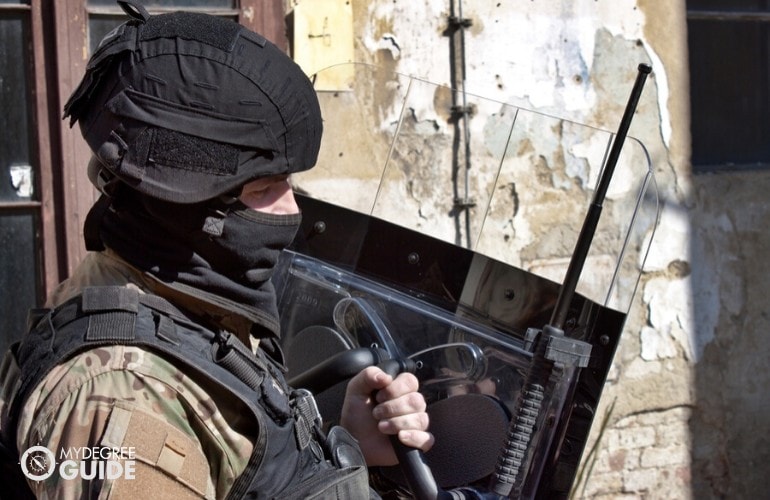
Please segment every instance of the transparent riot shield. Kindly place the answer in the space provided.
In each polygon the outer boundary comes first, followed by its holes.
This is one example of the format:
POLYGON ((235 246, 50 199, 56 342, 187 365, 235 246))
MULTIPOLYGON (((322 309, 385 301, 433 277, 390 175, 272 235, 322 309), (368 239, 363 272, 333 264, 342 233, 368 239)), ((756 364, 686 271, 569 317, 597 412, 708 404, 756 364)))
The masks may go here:
MULTIPOLYGON (((314 389, 327 424, 338 419, 344 387, 343 376, 322 376, 310 369, 348 352, 345 376, 386 357, 411 360, 425 396, 437 445, 425 457, 441 489, 486 484, 494 470, 523 384, 533 366, 533 342, 550 317, 589 205, 614 140, 614 133, 457 91, 447 87, 362 64, 346 64, 325 69, 316 76, 319 81, 333 81, 342 90, 318 92, 324 119, 324 136, 317 168, 293 177, 304 221, 296 242, 283 255, 275 277, 282 320, 282 345, 288 359, 289 379, 314 389), (362 358, 352 355, 366 349, 372 351, 362 358)), ((602 390, 631 303, 658 218, 658 199, 648 154, 640 142, 628 136, 618 159, 599 222, 565 320, 563 341, 549 347, 549 370, 542 407, 527 446, 526 470, 518 478, 512 497, 566 498, 574 479, 602 390)), ((399 469, 378 471, 383 491, 407 491, 399 469)))

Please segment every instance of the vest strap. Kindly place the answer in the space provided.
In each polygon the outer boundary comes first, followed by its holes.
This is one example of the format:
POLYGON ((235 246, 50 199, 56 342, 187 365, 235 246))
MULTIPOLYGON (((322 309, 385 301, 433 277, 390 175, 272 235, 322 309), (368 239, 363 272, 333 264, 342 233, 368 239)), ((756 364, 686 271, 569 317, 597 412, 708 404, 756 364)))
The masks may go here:
POLYGON ((103 313, 93 314, 89 317, 88 327, 85 337, 87 341, 117 343, 134 341, 135 335, 135 325, 136 313, 121 311, 108 311, 103 313))

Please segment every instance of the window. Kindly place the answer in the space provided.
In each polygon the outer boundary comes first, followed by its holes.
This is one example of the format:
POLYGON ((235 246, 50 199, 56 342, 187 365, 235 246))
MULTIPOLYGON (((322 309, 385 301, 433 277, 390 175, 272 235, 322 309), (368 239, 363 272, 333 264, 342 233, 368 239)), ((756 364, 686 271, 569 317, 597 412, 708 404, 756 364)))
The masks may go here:
MULTIPOLYGON (((87 55, 108 31, 127 18, 114 0, 0 0, 0 142, 0 289, 0 354, 24 332, 28 308, 43 305, 45 298, 62 279, 66 278, 85 253, 82 237, 83 221, 96 195, 84 171, 91 154, 77 130, 62 121, 62 107, 84 74, 87 55)), ((282 0, 142 0, 150 13, 183 10, 199 11, 231 18, 262 34, 285 50, 287 46, 282 0)))
POLYGON ((690 57, 690 75, 692 131, 692 163, 695 172, 731 169, 770 168, 770 0, 688 0, 688 37, 690 57))
MULTIPOLYGON (((89 53, 93 52, 102 38, 113 28, 126 20, 126 16, 114 0, 88 0, 87 4, 89 16, 88 28, 89 38, 89 53)), ((237 20, 239 11, 236 7, 237 0, 146 0, 142 4, 153 14, 168 11, 184 10, 208 13, 237 20)))
MULTIPOLYGON (((0 0, 0 111, 0 177, 0 263, 0 279, 2 283, 0 290, 0 332, 10 331, 24 324, 27 309, 34 306, 41 297, 42 287, 40 282, 43 269, 39 258, 41 218, 41 199, 39 167, 36 151, 32 94, 33 52, 29 50, 32 39, 32 9, 29 3, 12 3, 7 0, 0 0)), ((5 349, 10 342, 6 336, 0 334, 0 349, 5 349)))

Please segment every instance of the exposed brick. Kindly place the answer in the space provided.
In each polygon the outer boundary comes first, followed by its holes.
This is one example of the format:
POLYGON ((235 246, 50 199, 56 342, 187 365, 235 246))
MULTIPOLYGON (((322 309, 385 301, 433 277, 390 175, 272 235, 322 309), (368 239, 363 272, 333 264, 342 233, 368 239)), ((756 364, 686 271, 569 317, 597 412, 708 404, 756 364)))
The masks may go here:
POLYGON ((654 469, 640 469, 636 470, 631 470, 623 472, 623 492, 641 492, 650 490, 655 488, 658 482, 658 471, 654 469))
POLYGON ((580 498, 591 498, 602 497, 605 495, 616 495, 623 487, 621 475, 616 473, 599 474, 593 473, 589 479, 588 483, 585 489, 585 495, 580 498))
POLYGON ((677 466, 687 466, 690 462, 690 451, 684 446, 670 446, 663 448, 654 447, 643 450, 641 456, 641 467, 646 468, 677 466))
POLYGON ((637 427, 620 430, 611 429, 608 433, 609 450, 613 451, 624 449, 631 449, 652 446, 656 443, 656 433, 654 427, 637 427))

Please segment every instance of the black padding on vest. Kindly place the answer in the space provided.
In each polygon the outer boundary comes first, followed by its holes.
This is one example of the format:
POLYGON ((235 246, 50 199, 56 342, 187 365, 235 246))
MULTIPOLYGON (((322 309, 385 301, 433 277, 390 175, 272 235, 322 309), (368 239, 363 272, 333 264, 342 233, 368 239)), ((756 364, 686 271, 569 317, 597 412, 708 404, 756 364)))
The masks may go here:
POLYGON ((156 295, 148 294, 139 294, 139 302, 154 310, 162 313, 173 318, 182 319, 186 318, 180 310, 164 299, 156 295))
POLYGON ((237 38, 238 33, 241 29, 239 25, 231 21, 216 17, 187 12, 180 12, 172 16, 151 16, 145 25, 140 38, 143 41, 159 38, 180 38, 199 41, 226 51, 231 51, 237 38))

